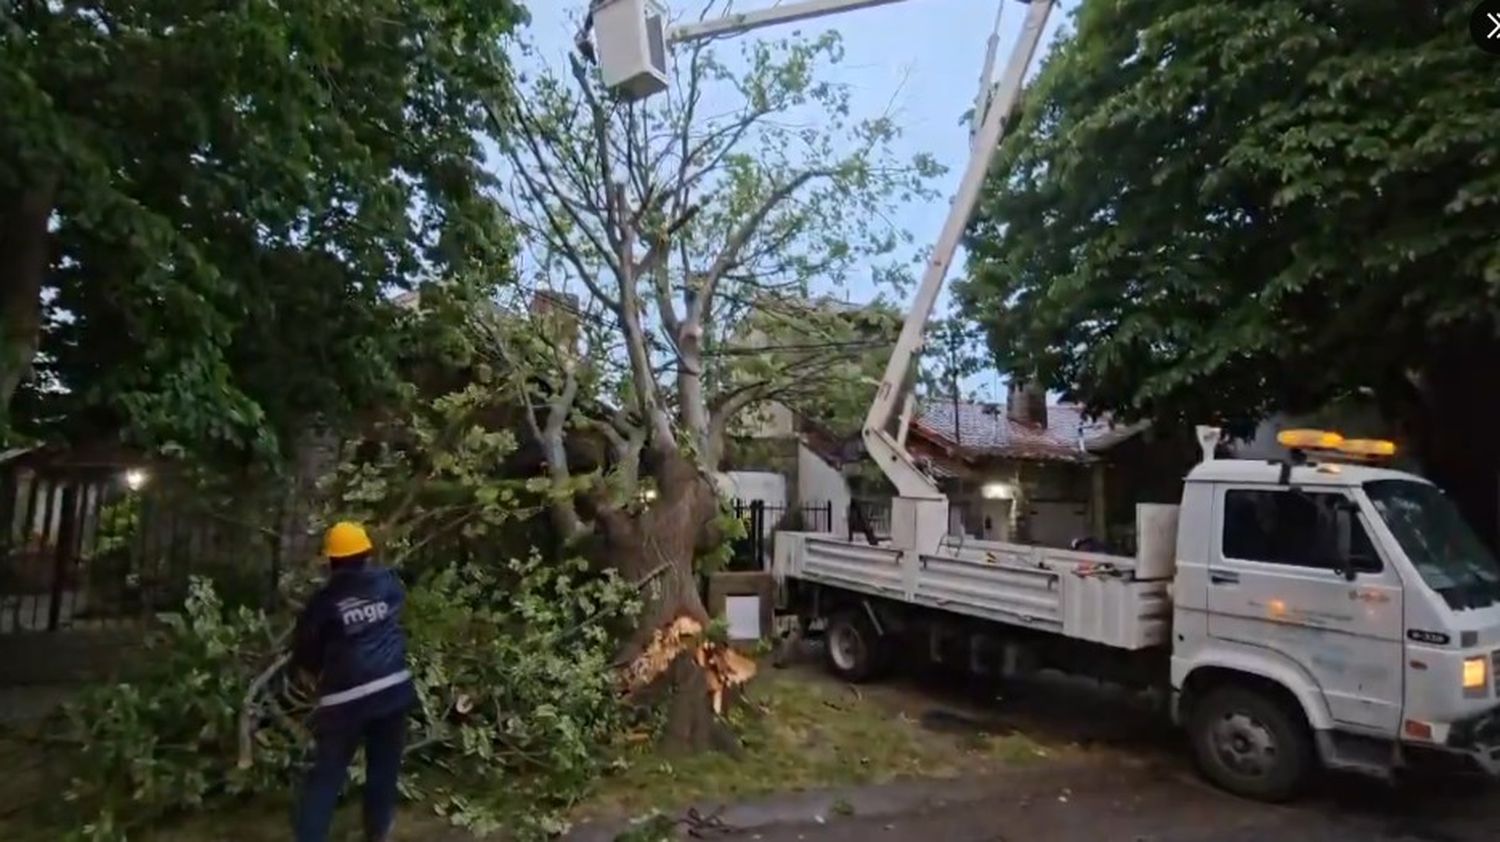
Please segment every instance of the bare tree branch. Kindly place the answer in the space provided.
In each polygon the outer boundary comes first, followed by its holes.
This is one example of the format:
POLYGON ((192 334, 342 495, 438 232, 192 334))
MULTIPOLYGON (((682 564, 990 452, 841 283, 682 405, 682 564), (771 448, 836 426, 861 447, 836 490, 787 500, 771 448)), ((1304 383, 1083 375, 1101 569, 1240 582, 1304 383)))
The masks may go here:
POLYGON ((704 274, 702 287, 685 321, 690 326, 702 324, 704 315, 710 308, 717 284, 749 240, 775 207, 813 179, 834 175, 832 170, 810 170, 798 174, 790 180, 770 193, 757 209, 745 218, 729 237, 712 265, 704 274))
MULTIPOLYGON (((651 273, 657 302, 657 309, 664 328, 675 350, 680 332, 680 325, 670 287, 669 268, 665 259, 651 260, 652 256, 650 252, 642 263, 641 270, 651 273)), ((657 246, 651 248, 656 251, 657 246)))
POLYGON ((620 207, 622 197, 614 188, 614 181, 610 164, 608 134, 609 121, 608 114, 595 95, 585 68, 576 55, 570 54, 569 59, 572 72, 589 110, 599 168, 600 183, 605 187, 607 225, 606 232, 615 250, 620 250, 623 237, 621 230, 626 222, 620 207))
MULTIPOLYGON (((619 233, 620 247, 619 257, 621 302, 620 320, 631 365, 632 380, 639 413, 650 424, 652 445, 664 452, 675 445, 670 423, 662 410, 658 388, 651 364, 648 336, 642 324, 633 256, 635 245, 635 232, 625 214, 620 214, 618 221, 623 224, 619 233)), ((620 208, 624 201, 622 186, 617 184, 612 187, 611 203, 620 208)))
MULTIPOLYGON (((617 313, 620 308, 619 301, 599 287, 577 250, 572 244, 561 221, 552 212, 550 199, 561 197, 562 193, 552 177, 543 152, 534 133, 534 125, 518 103, 514 112, 523 129, 519 133, 531 154, 532 160, 540 171, 545 185, 538 183, 531 175, 526 164, 507 144, 502 145, 511 159, 514 169, 525 185, 533 203, 540 208, 551 232, 554 249, 568 261, 593 296, 617 313)), ((605 265, 617 271, 609 251, 594 235, 576 209, 565 200, 560 198, 560 203, 574 224, 590 242, 596 253, 605 265)), ((498 131, 502 124, 490 103, 485 103, 486 110, 493 127, 498 131)))

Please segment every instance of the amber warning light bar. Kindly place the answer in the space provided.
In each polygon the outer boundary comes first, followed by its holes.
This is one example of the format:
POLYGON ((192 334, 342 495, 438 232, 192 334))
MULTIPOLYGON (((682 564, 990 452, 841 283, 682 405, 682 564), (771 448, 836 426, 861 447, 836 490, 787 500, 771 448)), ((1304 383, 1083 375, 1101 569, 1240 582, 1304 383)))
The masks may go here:
POLYGON ((1394 442, 1381 439, 1347 439, 1337 432, 1311 429, 1293 429, 1280 431, 1277 435, 1278 444, 1296 450, 1330 452, 1363 459, 1387 458, 1396 455, 1397 448, 1394 442))

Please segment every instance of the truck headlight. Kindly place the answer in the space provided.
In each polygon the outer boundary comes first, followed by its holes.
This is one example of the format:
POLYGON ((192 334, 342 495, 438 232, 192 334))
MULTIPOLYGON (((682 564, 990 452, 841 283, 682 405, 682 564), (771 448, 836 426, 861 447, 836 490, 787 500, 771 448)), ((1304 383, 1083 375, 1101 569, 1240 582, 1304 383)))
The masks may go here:
POLYGON ((1488 687, 1488 657, 1466 658, 1463 663, 1462 685, 1466 696, 1483 696, 1488 687))

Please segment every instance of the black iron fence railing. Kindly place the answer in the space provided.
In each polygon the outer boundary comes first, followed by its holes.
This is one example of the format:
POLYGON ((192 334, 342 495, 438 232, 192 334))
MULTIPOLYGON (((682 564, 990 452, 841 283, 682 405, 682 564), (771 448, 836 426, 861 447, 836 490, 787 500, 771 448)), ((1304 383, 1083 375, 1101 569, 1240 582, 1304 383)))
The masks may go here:
POLYGON ((316 554, 315 537, 305 534, 308 515, 287 495, 261 508, 239 512, 211 504, 184 485, 125 466, 91 466, 87 468, 7 465, 0 469, 0 634, 120 627, 142 623, 157 613, 180 607, 193 575, 210 578, 228 603, 263 607, 275 601, 277 579, 284 566, 316 554))
POLYGON ((890 501, 874 500, 854 500, 846 507, 827 502, 789 506, 782 504, 770 504, 765 501, 736 499, 733 503, 734 514, 745 525, 745 535, 735 543, 730 570, 764 570, 770 568, 774 536, 777 531, 796 531, 834 534, 854 541, 856 537, 874 542, 890 536, 890 501))

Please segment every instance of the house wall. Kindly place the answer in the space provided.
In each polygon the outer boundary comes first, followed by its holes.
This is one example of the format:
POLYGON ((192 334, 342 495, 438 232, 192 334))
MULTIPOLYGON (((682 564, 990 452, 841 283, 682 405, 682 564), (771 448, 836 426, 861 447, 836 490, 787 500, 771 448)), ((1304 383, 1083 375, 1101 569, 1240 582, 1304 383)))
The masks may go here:
POLYGON ((841 472, 804 444, 798 442, 796 484, 796 499, 801 506, 831 504, 833 534, 847 533, 847 517, 851 494, 849 484, 841 472))
POLYGON ((848 506, 853 495, 849 478, 800 440, 788 437, 759 439, 739 438, 731 440, 719 486, 721 493, 744 500, 762 499, 770 506, 809 507, 831 504, 833 532, 847 531, 848 506), (769 477, 776 477, 780 484, 773 484, 769 477), (765 479, 740 479, 753 477, 765 479))
POLYGON ((788 484, 786 477, 779 473, 755 471, 731 471, 719 475, 718 479, 721 493, 732 498, 748 501, 761 500, 769 507, 784 507, 787 503, 788 484))
MULTIPOLYGON (((780 516, 786 511, 788 486, 786 477, 779 473, 756 471, 731 471, 717 474, 715 478, 721 496, 745 502, 762 501, 770 512, 761 525, 762 540, 769 541, 773 535, 780 516)), ((751 522, 747 515, 746 525, 751 522)))
POLYGON ((999 459, 990 459, 976 465, 969 478, 942 483, 950 499, 950 533, 994 540, 1065 547, 1073 540, 1089 533, 1096 505, 1092 493, 1092 467, 1086 464, 999 459), (996 482, 1008 486, 1011 497, 1004 499, 985 499, 983 488, 996 482))
POLYGON ((1021 496, 1018 464, 1005 460, 993 460, 975 469, 971 478, 947 480, 939 484, 949 499, 949 534, 1000 541, 1018 540, 1017 527, 1018 497, 1021 496), (1012 497, 1004 499, 985 499, 983 487, 993 483, 1003 484, 1012 489, 1012 497))
POLYGON ((1016 531, 1026 542, 1048 546, 1067 547, 1073 540, 1088 535, 1091 509, 1091 466, 1086 464, 1043 462, 1022 462, 1020 466, 1020 494, 1016 514, 1016 531))

